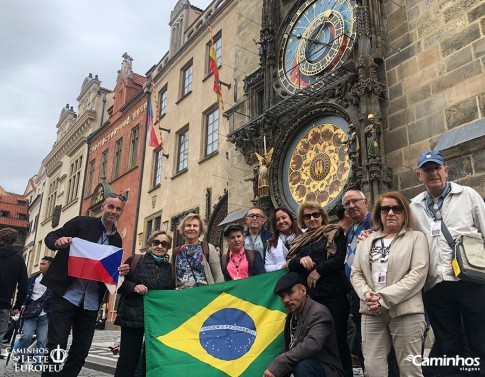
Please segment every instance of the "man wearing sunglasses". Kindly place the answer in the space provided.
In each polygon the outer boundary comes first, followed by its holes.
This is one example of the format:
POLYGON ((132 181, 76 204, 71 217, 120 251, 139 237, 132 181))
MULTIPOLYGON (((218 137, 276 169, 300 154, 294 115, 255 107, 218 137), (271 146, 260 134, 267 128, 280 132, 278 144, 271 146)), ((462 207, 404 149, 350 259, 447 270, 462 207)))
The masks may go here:
MULTIPOLYGON (((485 372, 485 328, 482 323, 485 316, 485 286, 465 281, 461 281, 455 276, 452 266, 452 251, 444 235, 442 221, 446 226, 453 239, 462 234, 475 234, 483 236, 485 232, 485 205, 479 194, 471 188, 448 181, 448 169, 441 153, 437 151, 428 151, 419 156, 418 163, 417 177, 427 190, 411 200, 411 207, 414 219, 414 229, 419 230, 426 234, 429 243, 430 257, 429 273, 425 285, 424 301, 428 316, 440 349, 446 357, 465 357, 460 329, 460 316, 463 320, 466 336, 470 349, 470 357, 481 357, 481 377, 485 372)), ((438 372, 445 376, 464 375, 457 367, 440 367, 438 372)))
POLYGON ((247 231, 245 233, 245 241, 244 248, 247 250, 252 250, 256 251, 260 253, 264 262, 267 241, 271 238, 272 234, 273 233, 263 228, 266 220, 266 217, 263 210, 259 207, 252 207, 248 212, 246 216, 246 220, 248 227, 247 231))
MULTIPOLYGON (((68 276, 68 262, 70 246, 74 237, 100 244, 122 247, 122 241, 115 224, 123 212, 126 200, 124 196, 112 193, 107 197, 102 205, 102 216, 98 218, 86 216, 78 216, 70 220, 60 228, 51 232, 46 236, 44 241, 47 247, 56 252, 54 260, 42 279, 41 283, 53 291, 53 295, 49 317, 47 348, 49 352, 59 346, 63 351, 67 349, 68 337, 72 327, 72 343, 62 371, 59 374, 45 368, 42 376, 60 375, 65 376, 77 376, 81 369, 88 354, 94 333, 98 311, 106 290, 106 284, 68 276)), ((120 275, 124 275, 129 272, 129 266, 125 264, 119 267, 120 275)))

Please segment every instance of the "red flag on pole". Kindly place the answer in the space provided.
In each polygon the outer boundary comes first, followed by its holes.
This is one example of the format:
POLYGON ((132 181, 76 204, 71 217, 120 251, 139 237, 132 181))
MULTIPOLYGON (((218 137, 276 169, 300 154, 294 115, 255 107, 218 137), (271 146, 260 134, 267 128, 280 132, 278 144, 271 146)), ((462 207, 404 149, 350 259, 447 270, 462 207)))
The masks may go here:
POLYGON ((221 85, 219 77, 218 66, 216 52, 214 47, 214 43, 211 26, 209 24, 208 28, 210 33, 211 40, 211 44, 209 48, 209 53, 210 59, 209 63, 210 69, 214 77, 214 81, 213 90, 216 94, 217 101, 218 101, 223 112, 224 112, 224 108, 222 96, 221 85))
POLYGON ((160 143, 158 139, 156 131, 154 126, 153 113, 151 102, 151 94, 148 100, 147 111, 147 135, 149 147, 150 146, 154 148, 158 148, 160 144, 160 143))

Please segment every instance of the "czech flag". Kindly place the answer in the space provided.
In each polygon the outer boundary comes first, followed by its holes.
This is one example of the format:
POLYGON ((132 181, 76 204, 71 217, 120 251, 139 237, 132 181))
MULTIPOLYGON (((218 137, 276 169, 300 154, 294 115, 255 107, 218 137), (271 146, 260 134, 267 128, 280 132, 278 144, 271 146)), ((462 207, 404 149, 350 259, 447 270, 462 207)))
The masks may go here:
POLYGON ((68 275, 72 277, 80 278, 117 285, 119 277, 118 267, 122 264, 123 249, 109 245, 102 245, 84 240, 79 238, 73 238, 70 248, 68 263, 68 275))

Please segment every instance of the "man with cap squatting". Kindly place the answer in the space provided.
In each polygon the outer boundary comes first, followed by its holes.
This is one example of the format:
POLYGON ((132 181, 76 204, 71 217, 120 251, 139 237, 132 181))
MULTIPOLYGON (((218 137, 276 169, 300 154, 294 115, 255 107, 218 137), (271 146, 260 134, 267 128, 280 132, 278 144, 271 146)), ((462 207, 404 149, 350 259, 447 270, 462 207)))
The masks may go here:
MULTIPOLYGON (((471 188, 448 181, 448 169, 441 153, 437 151, 427 151, 418 158, 417 179, 424 184, 426 190, 411 200, 414 223, 413 228, 426 234, 429 242, 430 258, 429 271, 425 285, 424 301, 428 316, 440 349, 447 358, 464 357, 463 342, 460 331, 460 316, 462 317, 472 358, 480 357, 480 376, 485 376, 485 327, 482 322, 485 317, 485 285, 462 281, 455 276, 452 266, 452 251, 443 233, 444 223, 453 239, 464 234, 474 234, 482 237, 485 233, 485 203, 477 192, 471 188)), ((439 367, 439 373, 443 376, 463 376, 465 372, 459 369, 463 366, 448 366, 439 367)))
MULTIPOLYGON (((16 241, 18 232, 12 228, 4 228, 0 230, 0 322, 0 348, 4 337, 7 330, 10 311, 12 307, 11 303, 16 287, 17 289, 17 294, 13 310, 16 315, 20 309, 22 304, 26 297, 27 291, 27 285, 28 279, 26 266, 23 259, 11 245, 16 241)), ((6 355, 2 354, 2 358, 6 355)))
POLYGON ((309 296, 299 274, 295 272, 290 272, 279 279, 274 288, 274 293, 280 296, 281 301, 288 312, 284 330, 284 352, 273 360, 263 374, 263 377, 286 377, 292 375, 296 377, 341 377, 345 376, 339 356, 336 336, 332 316, 326 307, 312 300, 309 296))

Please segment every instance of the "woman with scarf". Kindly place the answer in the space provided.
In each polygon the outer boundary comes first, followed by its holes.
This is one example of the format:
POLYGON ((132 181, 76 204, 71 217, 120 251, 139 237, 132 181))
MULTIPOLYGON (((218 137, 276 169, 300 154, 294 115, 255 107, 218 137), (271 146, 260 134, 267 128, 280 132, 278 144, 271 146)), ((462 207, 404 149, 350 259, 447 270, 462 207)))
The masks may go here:
POLYGON ((393 345, 401 376, 423 376, 420 365, 409 361, 409 355, 421 355, 425 326, 426 326, 422 296, 422 290, 428 273, 429 261, 428 240, 422 232, 411 230, 412 222, 412 214, 406 199, 398 192, 387 192, 376 198, 372 214, 372 222, 377 231, 358 244, 350 278, 355 291, 360 299, 360 313, 362 313, 362 348, 364 356, 366 375, 379 377, 388 375, 387 357, 393 345))
POLYGON ((214 246, 204 241, 200 241, 200 237, 204 234, 205 230, 202 219, 199 214, 193 213, 189 213, 182 221, 179 227, 179 231, 184 235, 184 244, 175 248, 171 259, 175 269, 175 283, 176 289, 183 289, 225 281, 221 268, 220 258, 214 246))
POLYGON ((272 223, 273 235, 268 241, 268 242, 265 260, 265 269, 267 273, 273 271, 287 267, 286 258, 292 242, 296 236, 302 234, 302 232, 295 221, 292 213, 286 208, 281 207, 275 209, 272 223))
POLYGON ((126 263, 130 265, 130 271, 126 276, 118 292, 122 294, 117 311, 118 315, 114 323, 121 326, 120 354, 115 373, 115 377, 133 377, 143 348, 144 326, 144 313, 143 296, 151 290, 173 289, 173 275, 167 252, 171 247, 172 239, 165 231, 157 231, 151 235, 147 242, 148 249, 145 255, 136 255, 129 257, 126 263))
POLYGON ((301 205, 298 212, 298 223, 302 229, 306 228, 306 232, 294 239, 287 257, 288 261, 288 269, 299 273, 304 277, 307 283, 309 296, 314 300, 327 307, 332 315, 335 327, 341 362, 347 377, 352 377, 353 373, 351 357, 347 341, 347 322, 349 317, 350 305, 347 295, 350 290, 344 272, 344 261, 346 253, 346 240, 342 228, 338 225, 329 225, 329 217, 319 203, 308 201, 301 205))

